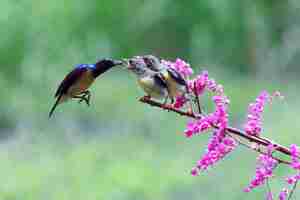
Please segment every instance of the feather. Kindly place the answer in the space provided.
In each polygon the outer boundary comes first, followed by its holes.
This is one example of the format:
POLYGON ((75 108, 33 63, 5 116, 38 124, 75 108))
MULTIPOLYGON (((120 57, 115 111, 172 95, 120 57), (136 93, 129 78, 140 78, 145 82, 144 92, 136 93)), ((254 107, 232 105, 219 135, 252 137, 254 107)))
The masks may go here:
POLYGON ((81 76, 81 75, 87 71, 87 68, 76 68, 68 74, 66 76, 62 82, 60 84, 55 94, 55 97, 58 97, 59 95, 66 94, 68 90, 81 76))
POLYGON ((186 87, 188 87, 187 83, 183 76, 178 72, 174 69, 172 68, 168 68, 167 70, 169 74, 177 83, 186 87))

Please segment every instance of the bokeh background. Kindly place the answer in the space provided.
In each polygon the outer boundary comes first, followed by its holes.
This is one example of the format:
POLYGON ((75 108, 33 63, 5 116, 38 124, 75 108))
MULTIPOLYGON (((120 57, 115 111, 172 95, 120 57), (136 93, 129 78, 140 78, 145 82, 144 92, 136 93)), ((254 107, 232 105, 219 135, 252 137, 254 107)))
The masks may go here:
MULTIPOLYGON (((1 88, 0 111, 0 199, 9 200, 58 199, 62 200, 139 199, 173 200, 190 199, 264 199, 265 190, 264 186, 248 194, 241 192, 254 174, 256 154, 240 147, 225 160, 210 170, 197 177, 190 176, 190 170, 204 151, 209 134, 187 139, 183 135, 186 119, 179 116, 140 104, 137 100, 143 93, 136 85, 135 77, 123 69, 113 69, 100 78, 92 88, 93 95, 91 108, 73 101, 60 106, 51 120, 48 119, 48 112, 54 101, 53 95, 61 79, 78 63, 92 63, 101 58, 108 57, 118 58, 151 53, 172 60, 179 57, 190 62, 196 73, 205 70, 220 83, 224 85, 227 94, 231 100, 230 110, 231 124, 240 128, 245 120, 247 106, 261 90, 266 89, 270 91, 280 90, 285 97, 284 101, 276 101, 266 109, 264 116, 264 134, 285 145, 292 143, 300 144, 299 101, 300 17, 300 0, 268 0, 252 1, 229 0, 225 1, 211 0, 154 0, 150 1, 138 0, 119 1, 103 0, 80 1, 76 0, 54 0, 50 1, 30 0, 1 0, 0 5, 0 84, 1 88)), ((284 185, 283 177, 291 172, 284 167, 279 167, 276 171, 277 178, 271 181, 271 186, 276 194, 284 185)), ((299 198, 300 192, 295 192, 299 198)))

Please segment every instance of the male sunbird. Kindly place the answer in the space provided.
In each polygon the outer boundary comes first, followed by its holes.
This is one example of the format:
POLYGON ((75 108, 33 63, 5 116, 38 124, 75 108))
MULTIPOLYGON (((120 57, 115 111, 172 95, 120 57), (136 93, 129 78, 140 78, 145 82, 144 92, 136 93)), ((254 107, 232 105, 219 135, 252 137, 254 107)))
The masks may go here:
POLYGON ((141 56, 141 57, 144 61, 147 67, 148 68, 153 71, 161 73, 167 85, 169 96, 171 99, 171 103, 175 102, 174 101, 174 98, 179 95, 184 95, 189 93, 188 85, 187 82, 183 76, 178 72, 176 70, 161 63, 160 59, 152 55, 144 55, 146 56, 141 56))
POLYGON ((62 82, 60 84, 55 94, 56 101, 49 113, 49 118, 51 117, 54 111, 58 105, 70 99, 80 99, 79 103, 80 102, 85 101, 89 106, 90 102, 90 97, 91 93, 88 89, 92 84, 97 77, 111 68, 118 65, 122 65, 123 63, 122 61, 109 59, 103 59, 94 64, 80 64, 75 67, 70 73, 66 75, 62 82))
POLYGON ((139 57, 135 57, 128 60, 124 60, 127 62, 127 69, 134 73, 137 77, 137 81, 139 85, 144 91, 147 95, 148 99, 152 97, 156 99, 167 99, 168 95, 168 91, 166 82, 165 82, 160 73, 158 73, 149 69, 146 65, 143 59, 139 57))

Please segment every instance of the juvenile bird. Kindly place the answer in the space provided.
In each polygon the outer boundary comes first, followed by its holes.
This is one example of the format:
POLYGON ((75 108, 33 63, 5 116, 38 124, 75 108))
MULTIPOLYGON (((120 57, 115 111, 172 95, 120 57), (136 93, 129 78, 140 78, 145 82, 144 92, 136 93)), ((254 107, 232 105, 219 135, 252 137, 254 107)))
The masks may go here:
POLYGON ((152 97, 158 99, 166 99, 168 95, 167 85, 161 74, 151 70, 147 67, 143 59, 139 57, 135 57, 128 60, 126 60, 128 66, 127 69, 134 73, 137 77, 137 81, 139 85, 144 91, 147 95, 146 97, 150 98, 152 97))
POLYGON ((85 101, 89 106, 90 101, 90 97, 91 93, 88 89, 92 84, 97 77, 111 68, 118 65, 123 65, 122 61, 115 60, 109 59, 103 59, 94 64, 80 64, 75 67, 70 73, 66 75, 62 82, 60 84, 55 94, 56 100, 55 104, 54 104, 49 113, 49 118, 51 117, 54 111, 58 105, 70 99, 80 99, 79 103, 80 102, 85 101))
POLYGON ((189 93, 188 85, 187 82, 183 76, 178 72, 176 70, 161 63, 160 59, 152 55, 146 55, 141 57, 144 61, 147 67, 148 68, 153 71, 161 73, 167 85, 169 96, 171 99, 171 103, 174 103, 174 98, 179 95, 184 95, 189 93))

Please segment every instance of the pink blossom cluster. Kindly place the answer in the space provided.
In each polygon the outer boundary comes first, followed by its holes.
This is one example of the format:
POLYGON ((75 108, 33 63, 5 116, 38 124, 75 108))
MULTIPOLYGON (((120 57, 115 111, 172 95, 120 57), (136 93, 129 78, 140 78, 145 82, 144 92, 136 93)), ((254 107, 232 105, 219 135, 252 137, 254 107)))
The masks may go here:
POLYGON ((295 144, 291 144, 293 145, 290 145, 291 158, 292 162, 291 167, 297 170, 300 170, 300 163, 299 161, 300 151, 299 147, 295 144))
MULTIPOLYGON (((210 79, 207 71, 204 71, 193 79, 188 80, 188 89, 195 95, 201 96, 207 91, 213 92, 215 96, 212 97, 215 107, 214 112, 208 114, 198 119, 188 121, 186 128, 184 132, 185 136, 189 138, 195 135, 203 133, 213 128, 215 129, 208 143, 207 148, 204 154, 197 162, 196 166, 191 170, 191 174, 194 176, 214 165, 236 148, 237 144, 236 140, 226 133, 228 125, 228 112, 227 112, 229 100, 224 93, 223 86, 217 83, 214 79, 210 79)), ((249 104, 248 111, 247 120, 244 126, 245 133, 252 136, 259 136, 262 131, 262 116, 266 103, 272 103, 274 97, 284 98, 278 91, 270 95, 267 91, 262 91, 253 103, 249 104)), ((274 145, 270 144, 267 149, 267 153, 261 154, 257 157, 257 164, 255 172, 255 177, 251 180, 249 185, 244 190, 245 192, 249 192, 255 188, 266 183, 267 180, 273 176, 273 171, 278 164, 278 161, 271 156, 274 150, 274 145)), ((297 170, 297 174, 286 179, 288 184, 296 184, 300 179, 300 163, 299 159, 300 155, 300 149, 295 145, 291 145, 290 149, 292 161, 290 165, 294 170, 297 170)), ((162 60, 162 63, 174 69, 186 78, 192 75, 193 71, 189 64, 180 59, 177 59, 173 62, 162 60)), ((173 107, 179 109, 183 107, 188 100, 185 96, 177 96, 173 107)), ((279 195, 279 200, 284 200, 288 198, 288 190, 284 188, 279 195)), ((271 192, 267 192, 267 199, 272 200, 273 196, 271 192)))
POLYGON ((193 74, 193 70, 190 66, 190 64, 181 59, 177 58, 175 61, 175 62, 168 61, 164 60, 161 61, 162 63, 163 64, 170 67, 174 69, 186 78, 193 74))
POLYGON ((175 100, 175 104, 174 102, 173 107, 177 109, 181 108, 186 104, 184 103, 188 102, 188 99, 183 95, 178 95, 180 96, 176 96, 175 100))
POLYGON ((251 103, 248 108, 247 122, 246 123, 244 127, 246 133, 250 135, 258 136, 261 133, 262 129, 262 113, 264 109, 266 102, 270 100, 270 95, 265 91, 264 91, 260 93, 260 94, 256 99, 255 103, 251 103))
POLYGON ((189 87, 190 91, 196 92, 198 95, 202 95, 204 92, 206 88, 208 80, 209 80, 208 73, 207 71, 204 71, 200 74, 194 79, 188 82, 189 87))
MULTIPOLYGON (((298 174, 286 178, 287 183, 291 185, 294 184, 296 184, 300 179, 300 163, 299 159, 300 153, 300 148, 295 144, 291 144, 293 145, 290 145, 291 158, 291 162, 290 167, 298 172, 296 173, 298 174)), ((279 195, 279 200, 286 200, 288 196, 289 191, 285 188, 283 188, 279 195)))
POLYGON ((297 171, 297 174, 293 176, 287 178, 286 180, 288 184, 294 184, 298 181, 300 180, 300 161, 299 163, 300 150, 298 146, 294 144, 293 144, 291 145, 290 146, 291 158, 291 162, 290 167, 297 171))
POLYGON ((190 81, 189 82, 189 89, 192 91, 197 91, 195 92, 199 95, 202 95, 206 89, 210 91, 219 95, 223 95, 224 94, 224 90, 222 85, 221 84, 217 84, 215 80, 213 79, 209 79, 208 72, 206 71, 204 71, 194 79, 190 81))
POLYGON ((273 196, 272 192, 267 192, 266 199, 267 200, 273 200, 273 196))
POLYGON ((288 191, 285 187, 280 193, 279 196, 279 200, 286 200, 288 196, 288 191))
POLYGON ((186 137, 190 137, 196 134, 202 133, 207 130, 211 128, 213 120, 211 116, 207 116, 207 117, 202 118, 198 120, 189 121, 187 124, 186 131, 185 129, 184 133, 186 137))
POLYGON ((278 161, 272 158, 273 145, 272 144, 268 146, 268 153, 266 154, 260 154, 257 158, 257 164, 255 176, 251 181, 249 185, 249 186, 244 189, 245 192, 249 192, 253 189, 259 186, 264 184, 268 178, 271 178, 273 174, 273 170, 275 169, 278 164, 278 161))
POLYGON ((250 135, 257 136, 259 136, 262 130, 262 114, 264 110, 265 105, 267 102, 271 103, 274 98, 277 97, 281 99, 283 99, 284 98, 279 91, 275 91, 271 96, 268 92, 265 91, 262 91, 256 99, 257 100, 253 103, 250 103, 248 107, 248 110, 247 121, 244 127, 245 132, 250 135))
POLYGON ((203 73, 198 76, 194 79, 190 81, 189 85, 191 90, 197 90, 197 94, 203 94, 204 90, 207 89, 217 94, 212 98, 212 99, 215 105, 215 111, 205 116, 200 119, 191 121, 188 122, 186 130, 184 132, 187 137, 191 137, 195 134, 201 133, 211 128, 213 124, 214 125, 217 126, 221 129, 226 129, 228 122, 228 118, 227 109, 229 102, 228 98, 225 96, 224 91, 222 85, 217 84, 213 79, 209 79, 208 74, 205 70, 203 73))
POLYGON ((186 137, 190 137, 196 134, 201 133, 213 127, 218 127, 214 132, 208 144, 207 149, 205 153, 202 157, 197 163, 196 167, 191 170, 191 174, 195 176, 201 171, 205 170, 209 167, 215 164, 233 150, 236 146, 236 141, 228 136, 226 133, 226 129, 228 125, 228 118, 227 109, 229 102, 228 98, 224 95, 224 91, 222 86, 217 84, 214 80, 209 79, 207 72, 204 72, 195 79, 191 81, 191 85, 192 89, 197 90, 198 94, 202 94, 205 88, 217 94, 212 98, 215 105, 215 110, 213 113, 209 114, 198 120, 188 122, 185 132, 186 137))
POLYGON ((208 144, 206 152, 202 157, 197 163, 197 166, 195 167, 191 170, 191 174, 194 176, 198 175, 199 172, 205 170, 209 167, 215 165, 218 161, 222 159, 236 147, 236 141, 225 134, 225 129, 216 129, 208 144))
MULTIPOLYGON (((194 93, 195 93, 195 89, 197 95, 202 95, 204 92, 207 85, 208 80, 209 81, 208 77, 208 73, 209 72, 205 71, 201 73, 203 74, 198 75, 195 79, 191 80, 188 81, 188 89, 194 93)), ((184 97, 186 96, 177 96, 175 100, 175 104, 173 106, 178 109, 182 107, 188 100, 184 97)), ((183 66, 182 68, 184 69, 183 66)))

